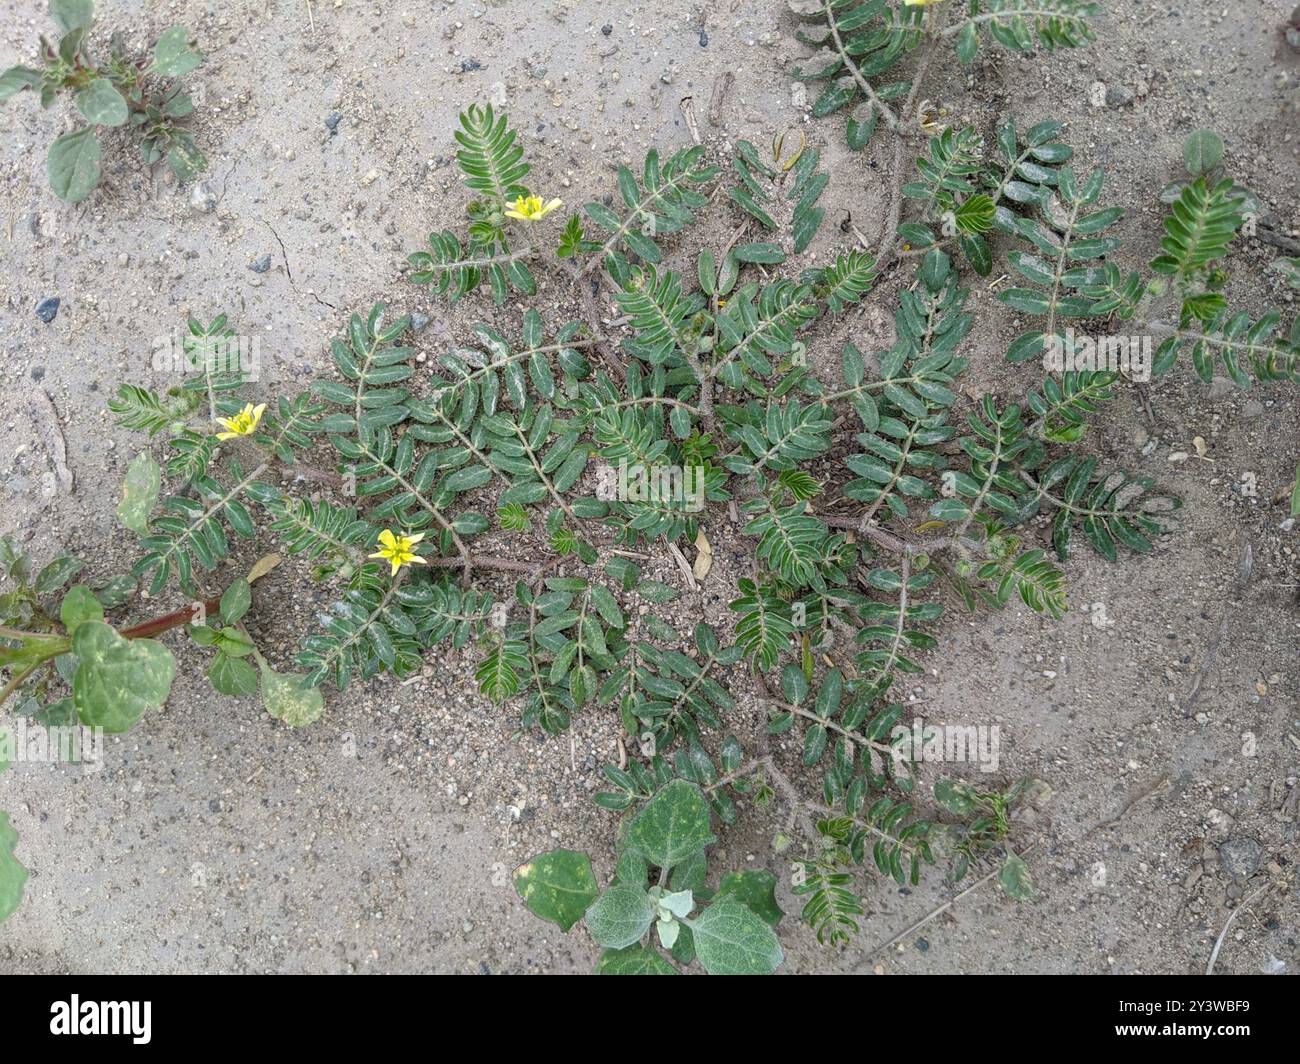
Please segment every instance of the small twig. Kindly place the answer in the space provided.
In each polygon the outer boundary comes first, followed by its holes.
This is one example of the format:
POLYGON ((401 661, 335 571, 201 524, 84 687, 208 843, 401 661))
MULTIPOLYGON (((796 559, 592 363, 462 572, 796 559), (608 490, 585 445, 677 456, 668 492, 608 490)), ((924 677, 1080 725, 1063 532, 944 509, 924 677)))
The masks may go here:
POLYGON ((1244 899, 1229 915, 1216 941, 1207 965, 1206 976, 1212 975, 1222 946, 1228 932, 1237 916, 1251 904, 1256 899, 1270 890, 1277 884, 1270 880, 1244 899))
POLYGON ((694 112, 693 97, 687 96, 679 100, 679 106, 693 141, 697 145, 701 144, 701 138, 694 112))
POLYGON ((922 553, 935 553, 932 549, 913 544, 875 525, 863 525, 861 519, 841 517, 833 515, 817 514, 821 521, 829 527, 847 530, 860 534, 894 553, 907 556, 912 556, 922 553))
POLYGON ((709 105, 706 113, 710 126, 719 126, 721 122, 721 111, 725 97, 735 79, 735 75, 730 69, 715 77, 709 105))
MULTIPOLYGON (((490 556, 470 555, 468 559, 469 568, 525 573, 531 574, 544 569, 554 562, 554 559, 544 563, 529 562, 512 559, 490 556)), ((468 560, 457 555, 451 557, 430 557, 424 559, 432 567, 464 567, 468 560)))
POLYGON ((1168 774, 1162 774, 1156 781, 1128 800, 1117 813, 1100 822, 1084 834, 1083 838, 1087 838, 1096 832, 1118 826, 1136 806, 1149 799, 1166 792, 1170 785, 1168 774))

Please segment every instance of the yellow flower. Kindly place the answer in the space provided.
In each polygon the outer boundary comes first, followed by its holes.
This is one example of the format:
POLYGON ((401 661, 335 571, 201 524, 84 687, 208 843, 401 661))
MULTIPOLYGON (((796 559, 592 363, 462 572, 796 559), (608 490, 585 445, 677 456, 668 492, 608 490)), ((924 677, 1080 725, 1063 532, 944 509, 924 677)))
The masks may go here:
POLYGON ((426 560, 415 553, 414 548, 423 538, 423 533, 407 536, 396 536, 390 529, 384 529, 378 536, 380 550, 368 557, 388 560, 392 567, 391 575, 395 576, 404 565, 413 564, 427 564, 426 560))
POLYGON ((217 418, 218 422, 226 427, 228 431, 217 433, 216 437, 220 442, 233 438, 253 435, 256 431, 266 407, 265 403, 254 406, 250 403, 232 418, 217 418))
POLYGON ((520 196, 515 200, 514 204, 505 211, 506 216, 524 221, 538 221, 563 205, 562 200, 556 198, 544 203, 541 197, 531 194, 526 197, 520 196))
POLYGON ((904 0, 905 6, 925 6, 934 3, 941 2, 941 0, 904 0))

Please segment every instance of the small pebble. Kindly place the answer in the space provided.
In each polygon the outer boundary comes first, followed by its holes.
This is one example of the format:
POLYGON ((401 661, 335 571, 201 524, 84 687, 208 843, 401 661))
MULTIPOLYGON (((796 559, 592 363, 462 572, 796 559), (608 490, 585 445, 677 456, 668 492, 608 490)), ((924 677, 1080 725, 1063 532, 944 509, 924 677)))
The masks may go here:
POLYGON ((201 181, 195 183, 191 190, 190 197, 191 208, 198 213, 212 213, 217 206, 218 198, 208 182, 201 181))
POLYGON ((35 311, 36 315, 43 323, 48 324, 52 323, 57 315, 61 305, 61 301, 59 297, 49 297, 41 301, 37 306, 35 311))
POLYGON ((250 262, 248 268, 255 273, 262 274, 270 271, 272 260, 271 255, 268 253, 257 259, 250 262))

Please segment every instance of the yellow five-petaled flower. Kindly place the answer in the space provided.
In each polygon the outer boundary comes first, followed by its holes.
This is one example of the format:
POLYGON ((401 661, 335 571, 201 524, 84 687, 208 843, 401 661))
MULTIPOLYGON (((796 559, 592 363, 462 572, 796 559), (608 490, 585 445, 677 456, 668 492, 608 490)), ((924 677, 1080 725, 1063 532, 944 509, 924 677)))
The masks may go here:
POLYGON ((546 202, 539 196, 531 194, 527 196, 519 196, 505 212, 506 216, 524 221, 537 221, 559 208, 563 205, 562 200, 554 198, 546 202))
POLYGON ((253 435, 256 431, 266 407, 265 403, 255 406, 251 403, 246 405, 239 413, 230 418, 217 418, 218 422, 226 427, 228 431, 217 433, 216 437, 220 442, 233 438, 253 435))
POLYGON ((424 533, 412 535, 396 535, 389 529, 384 529, 378 536, 380 549, 368 557, 388 560, 392 566, 391 575, 395 576, 402 567, 409 564, 427 564, 427 560, 415 554, 414 547, 423 539, 424 533))

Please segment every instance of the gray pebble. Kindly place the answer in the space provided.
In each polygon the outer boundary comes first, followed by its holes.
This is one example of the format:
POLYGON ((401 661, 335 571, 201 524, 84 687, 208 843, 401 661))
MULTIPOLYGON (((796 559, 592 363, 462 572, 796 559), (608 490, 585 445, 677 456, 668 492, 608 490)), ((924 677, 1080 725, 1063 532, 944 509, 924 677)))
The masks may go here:
POLYGON ((1261 863, 1262 851, 1260 843, 1253 838, 1243 836, 1230 839, 1219 845, 1218 852, 1223 866, 1234 878, 1247 879, 1257 871, 1261 863))
POLYGON ((36 317, 47 325, 53 322, 58 313, 61 303, 60 297, 49 297, 40 302, 35 309, 36 317))
POLYGON ((1121 108, 1132 104, 1136 95, 1133 91, 1121 85, 1107 87, 1106 96, 1106 104, 1113 108, 1121 108))
POLYGON ((342 117, 339 112, 333 112, 326 118, 324 123, 326 127, 332 135, 337 133, 337 129, 342 117))
POLYGON ((261 274, 268 272, 271 267, 272 259, 269 253, 249 263, 248 267, 251 271, 261 274))
POLYGON ((212 213, 217 206, 218 198, 208 182, 200 181, 193 185, 190 195, 190 204, 192 209, 198 213, 212 213))

